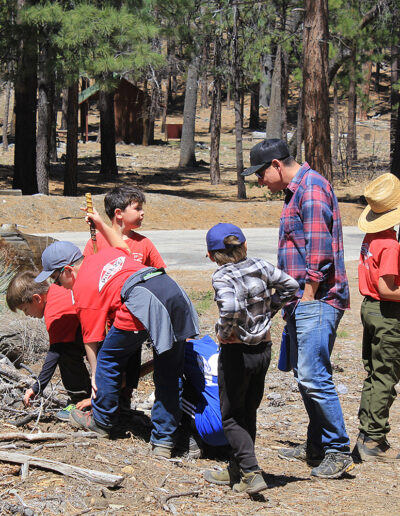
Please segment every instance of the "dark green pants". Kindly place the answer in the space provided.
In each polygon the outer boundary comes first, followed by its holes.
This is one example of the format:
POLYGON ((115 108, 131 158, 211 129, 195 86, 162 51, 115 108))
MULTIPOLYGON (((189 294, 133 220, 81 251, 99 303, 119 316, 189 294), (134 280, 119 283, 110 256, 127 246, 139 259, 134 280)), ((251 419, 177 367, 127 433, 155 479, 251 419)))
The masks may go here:
POLYGON ((359 412, 359 430, 375 441, 383 441, 390 430, 389 421, 389 410, 396 396, 395 386, 400 377, 400 302, 378 301, 365 297, 361 307, 361 316, 363 327, 362 359, 367 376, 364 381, 359 412))

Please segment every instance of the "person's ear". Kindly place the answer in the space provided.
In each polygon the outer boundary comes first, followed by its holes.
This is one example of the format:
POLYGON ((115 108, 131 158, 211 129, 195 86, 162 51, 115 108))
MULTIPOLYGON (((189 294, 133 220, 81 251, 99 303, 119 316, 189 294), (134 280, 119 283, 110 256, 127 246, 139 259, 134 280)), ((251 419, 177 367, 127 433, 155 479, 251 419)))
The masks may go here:
POLYGON ((211 251, 207 251, 207 255, 209 259, 213 262, 215 262, 215 260, 213 256, 210 252, 211 251))
POLYGON ((41 295, 36 293, 32 295, 32 302, 37 303, 35 304, 40 304, 42 301, 42 297, 41 295))
POLYGON ((277 169, 281 168, 280 167, 280 161, 276 159, 273 159, 271 163, 271 167, 272 166, 277 169))
POLYGON ((114 215, 117 220, 120 220, 122 216, 122 210, 120 208, 116 208, 114 211, 114 215))
POLYGON ((247 241, 244 242, 244 247, 247 253, 247 241))

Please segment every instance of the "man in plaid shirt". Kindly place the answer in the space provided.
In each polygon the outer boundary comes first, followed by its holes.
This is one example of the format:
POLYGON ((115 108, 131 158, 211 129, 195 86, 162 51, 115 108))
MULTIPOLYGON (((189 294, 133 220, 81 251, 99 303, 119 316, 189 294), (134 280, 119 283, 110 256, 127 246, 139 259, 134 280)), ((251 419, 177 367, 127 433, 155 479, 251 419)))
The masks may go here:
POLYGON ((341 222, 337 199, 329 182, 306 163, 300 165, 291 157, 287 144, 280 139, 267 139, 253 147, 250 154, 251 166, 243 172, 244 176, 255 173, 261 186, 266 186, 273 192, 284 190, 286 194, 280 222, 278 254, 278 267, 296 279, 300 286, 296 301, 285 307, 285 316, 290 342, 290 359, 309 418, 307 441, 293 448, 279 450, 279 457, 288 460, 302 460, 314 465, 311 475, 326 478, 338 478, 355 467, 350 455, 350 443, 345 427, 342 411, 332 378, 331 355, 338 325, 345 309, 349 307, 349 291, 344 262, 341 222))

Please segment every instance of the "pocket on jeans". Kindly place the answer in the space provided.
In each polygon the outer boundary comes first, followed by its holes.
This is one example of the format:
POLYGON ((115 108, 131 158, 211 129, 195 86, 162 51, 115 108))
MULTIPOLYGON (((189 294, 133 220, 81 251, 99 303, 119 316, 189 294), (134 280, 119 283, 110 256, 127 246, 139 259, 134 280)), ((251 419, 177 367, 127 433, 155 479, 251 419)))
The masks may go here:
POLYGON ((381 351, 382 355, 385 360, 396 361, 400 362, 400 342, 399 338, 395 336, 386 335, 382 337, 381 346, 381 351))

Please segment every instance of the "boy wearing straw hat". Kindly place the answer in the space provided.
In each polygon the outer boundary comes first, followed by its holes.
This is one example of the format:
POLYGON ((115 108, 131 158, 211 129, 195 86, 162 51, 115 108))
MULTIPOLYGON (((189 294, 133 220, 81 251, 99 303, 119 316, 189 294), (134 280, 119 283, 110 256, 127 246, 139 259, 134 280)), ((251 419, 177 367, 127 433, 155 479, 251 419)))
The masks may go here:
POLYGON ((390 447, 386 437, 390 430, 389 420, 389 410, 396 396, 395 386, 400 378, 400 248, 393 226, 400 224, 400 180, 390 172, 378 177, 367 186, 364 193, 368 205, 359 218, 358 227, 367 234, 362 244, 358 271, 360 293, 365 296, 361 308, 361 316, 363 328, 362 357, 367 376, 364 381, 359 411, 360 431, 354 451, 355 455, 363 461, 394 461, 400 459, 400 453, 390 447))

